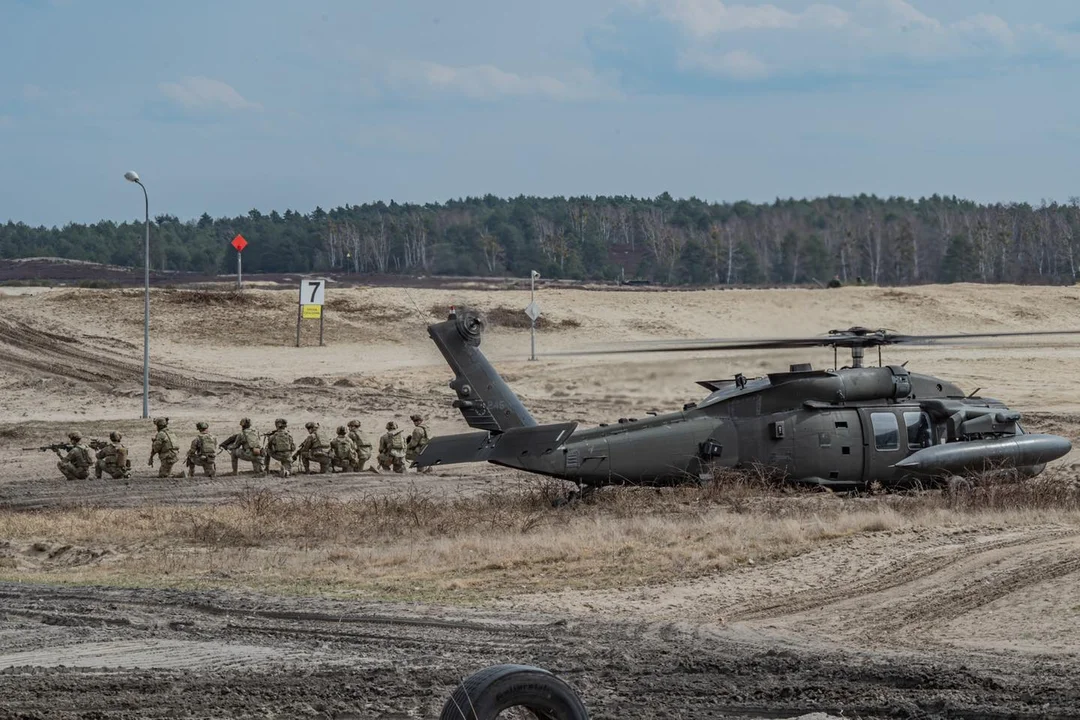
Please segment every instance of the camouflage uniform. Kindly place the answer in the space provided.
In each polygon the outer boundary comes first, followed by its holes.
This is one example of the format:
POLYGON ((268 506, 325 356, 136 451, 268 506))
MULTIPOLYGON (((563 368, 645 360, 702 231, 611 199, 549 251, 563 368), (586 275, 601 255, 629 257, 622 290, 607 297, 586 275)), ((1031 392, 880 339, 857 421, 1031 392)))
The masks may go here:
POLYGON ((168 427, 168 418, 158 418, 153 421, 159 430, 152 443, 152 451, 148 465, 152 466, 154 454, 158 455, 160 463, 158 477, 162 478, 169 477, 173 466, 179 459, 179 450, 175 436, 168 427))
POLYGON ((299 457, 305 472, 311 473, 310 466, 312 462, 319 463, 321 473, 330 472, 332 461, 330 453, 330 444, 324 434, 320 431, 318 423, 308 422, 304 427, 309 431, 309 435, 302 442, 294 456, 299 457))
POLYGON ((96 452, 95 477, 100 480, 104 472, 109 474, 114 479, 131 477, 130 470, 130 462, 128 458, 128 452, 125 446, 121 444, 121 433, 113 431, 110 435, 110 443, 96 452))
POLYGON ((405 469, 404 462, 406 451, 406 444, 400 430, 395 422, 391 421, 386 424, 387 432, 380 438, 379 445, 378 463, 381 469, 387 470, 391 468, 398 473, 403 473, 405 469))
POLYGON ((57 463, 57 467, 67 480, 83 480, 89 477, 89 469, 92 463, 90 451, 82 441, 81 436, 78 432, 73 432, 67 435, 73 446, 57 463))
POLYGON ((208 433, 208 424, 200 421, 196 425, 199 433, 192 442, 186 458, 186 463, 189 473, 189 477, 194 477, 195 467, 199 466, 203 468, 206 476, 213 478, 216 473, 216 462, 217 442, 213 435, 208 433))
POLYGON ((275 419, 275 430, 268 435, 265 459, 265 469, 268 473, 271 460, 277 460, 281 465, 281 477, 287 477, 291 476, 293 454, 296 449, 295 442, 287 429, 287 422, 284 418, 275 419))
MULTIPOLYGON (((406 460, 409 462, 414 462, 427 446, 429 442, 429 433, 421 415, 413 415, 409 418, 414 422, 414 429, 407 439, 406 460)), ((430 472, 430 467, 425 468, 421 468, 420 472, 430 472)))
POLYGON ((347 430, 345 426, 339 426, 337 429, 337 436, 330 443, 331 447, 332 469, 340 469, 346 472, 355 471, 358 463, 357 453, 355 445, 351 439, 347 434, 347 430))
POLYGON ((232 475, 238 474, 238 461, 242 460, 251 462, 253 471, 256 476, 263 476, 264 472, 264 450, 262 446, 262 439, 259 433, 251 428, 251 422, 249 418, 244 418, 240 421, 241 431, 230 439, 231 441, 226 448, 231 456, 232 475))
POLYGON ((357 420, 351 420, 348 424, 349 431, 348 436, 353 442, 356 449, 357 459, 354 471, 363 471, 366 464, 372 457, 372 445, 364 436, 361 431, 361 423, 357 420))

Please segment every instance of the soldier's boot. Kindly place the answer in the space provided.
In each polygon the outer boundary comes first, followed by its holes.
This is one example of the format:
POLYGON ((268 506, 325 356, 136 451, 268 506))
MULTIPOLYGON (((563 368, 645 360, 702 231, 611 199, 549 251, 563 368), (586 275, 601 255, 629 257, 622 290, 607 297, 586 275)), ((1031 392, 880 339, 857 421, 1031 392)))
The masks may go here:
POLYGON ((216 463, 212 461, 207 464, 203 466, 207 476, 212 479, 216 477, 216 463))
POLYGON ((332 463, 325 463, 319 462, 319 473, 324 474, 328 473, 332 471, 332 463))
POLYGON ((263 477, 265 474, 262 467, 261 463, 257 460, 252 460, 252 471, 255 477, 263 477))
POLYGON ((159 466, 159 470, 158 475, 159 478, 169 478, 171 475, 171 473, 174 463, 170 462, 161 462, 159 466))
POLYGON ((292 473, 292 462, 289 460, 281 460, 281 477, 286 478, 290 477, 292 473))
POLYGON ((310 459, 301 455, 301 465, 302 469, 305 474, 311 474, 310 459))
POLYGON ((393 466, 394 472, 399 473, 405 473, 405 468, 404 463, 399 459, 395 459, 393 466))
POLYGON ((234 454, 231 458, 231 474, 234 476, 238 475, 238 459, 234 454))

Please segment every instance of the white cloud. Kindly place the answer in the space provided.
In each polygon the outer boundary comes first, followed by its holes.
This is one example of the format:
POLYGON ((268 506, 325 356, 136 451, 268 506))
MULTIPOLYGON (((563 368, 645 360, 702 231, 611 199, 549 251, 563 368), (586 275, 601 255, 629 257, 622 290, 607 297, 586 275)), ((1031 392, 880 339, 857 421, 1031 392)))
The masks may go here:
POLYGON ((771 4, 757 5, 743 5, 726 3, 719 0, 637 0, 636 5, 656 5, 665 18, 678 25, 687 33, 697 37, 707 37, 715 34, 753 30, 841 28, 850 21, 848 12, 834 6, 815 4, 800 12, 790 12, 771 4))
POLYGON ((504 97, 539 97, 553 100, 570 101, 597 99, 611 96, 614 92, 589 71, 578 70, 562 78, 546 75, 528 75, 509 72, 492 65, 453 66, 428 62, 398 64, 390 73, 390 83, 400 88, 431 90, 460 95, 470 98, 488 100, 504 97))
POLYGON ((927 0, 862 0, 809 4, 794 10, 772 4, 738 4, 721 0, 624 0, 627 6, 643 10, 680 31, 675 49, 679 70, 744 80, 818 73, 830 76, 865 75, 880 71, 888 74, 913 65, 940 64, 965 60, 987 69, 1006 60, 1028 57, 1080 58, 1080 34, 1051 30, 1040 25, 1011 25, 999 16, 983 12, 948 22, 930 14, 939 6, 927 0))
POLYGON ((699 48, 695 48, 682 52, 679 57, 679 64, 682 69, 697 69, 702 70, 709 74, 736 80, 751 80, 765 78, 768 74, 768 68, 762 61, 752 54, 744 50, 735 50, 722 53, 715 53, 699 48))
POLYGON ((159 84, 159 90, 171 101, 187 110, 211 110, 215 111, 226 110, 234 111, 243 110, 262 110, 262 105, 247 100, 231 86, 221 81, 201 76, 183 77, 179 82, 167 82, 159 84))

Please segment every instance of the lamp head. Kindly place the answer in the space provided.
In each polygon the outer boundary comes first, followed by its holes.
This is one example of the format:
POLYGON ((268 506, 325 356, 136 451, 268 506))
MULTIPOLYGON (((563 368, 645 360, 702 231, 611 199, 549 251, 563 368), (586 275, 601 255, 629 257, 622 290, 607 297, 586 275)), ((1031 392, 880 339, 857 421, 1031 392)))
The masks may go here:
POLYGON ((140 179, 138 175, 135 171, 129 171, 124 174, 124 178, 129 181, 138 183, 140 179))

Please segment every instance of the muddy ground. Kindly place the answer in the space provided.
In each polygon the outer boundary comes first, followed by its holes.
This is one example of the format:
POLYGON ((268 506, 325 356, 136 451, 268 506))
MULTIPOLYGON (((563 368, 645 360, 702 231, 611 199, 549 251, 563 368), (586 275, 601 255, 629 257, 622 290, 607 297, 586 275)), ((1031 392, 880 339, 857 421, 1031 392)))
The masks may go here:
POLYGON ((780 718, 815 712, 862 718, 1075 718, 1080 696, 1075 658, 975 658, 937 651, 880 653, 828 650, 741 633, 682 626, 674 622, 583 621, 559 612, 506 614, 476 610, 273 597, 238 593, 201 593, 155 590, 31 587, 2 584, 3 651, 0 655, 0 716, 28 718, 170 718, 183 717, 434 718, 455 682, 482 666, 509 661, 545 666, 559 673, 585 696, 595 718, 780 718))

